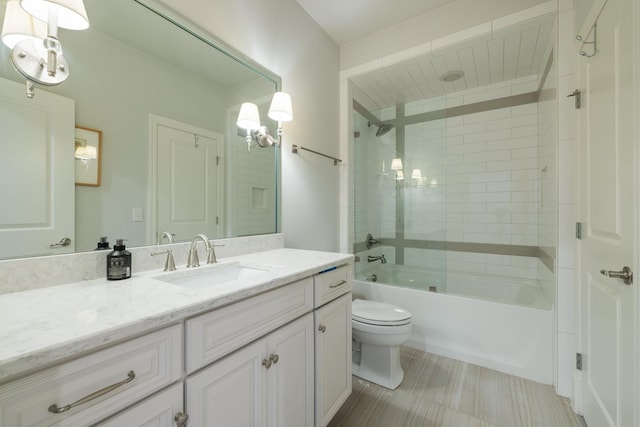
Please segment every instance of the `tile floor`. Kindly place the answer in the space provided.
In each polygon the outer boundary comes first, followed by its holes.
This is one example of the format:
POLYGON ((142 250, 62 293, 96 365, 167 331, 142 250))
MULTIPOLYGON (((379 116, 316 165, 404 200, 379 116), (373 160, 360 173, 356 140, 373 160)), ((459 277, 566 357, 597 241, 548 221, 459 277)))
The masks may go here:
POLYGON ((568 399, 557 396, 553 387, 466 363, 419 351, 404 346, 401 350, 401 361, 405 374, 404 381, 394 392, 353 376, 353 393, 330 423, 328 427, 406 427, 410 426, 475 427, 583 427, 585 422, 571 410, 568 399))

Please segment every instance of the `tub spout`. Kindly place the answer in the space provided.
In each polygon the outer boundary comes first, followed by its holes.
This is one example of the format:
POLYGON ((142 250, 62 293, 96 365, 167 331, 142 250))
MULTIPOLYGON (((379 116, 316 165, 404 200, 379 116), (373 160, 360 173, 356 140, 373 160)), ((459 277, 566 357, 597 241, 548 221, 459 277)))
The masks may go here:
POLYGON ((367 258, 367 260, 369 263, 377 261, 381 261, 382 264, 388 263, 387 262, 385 257, 383 253, 382 255, 377 256, 373 256, 369 255, 367 258))

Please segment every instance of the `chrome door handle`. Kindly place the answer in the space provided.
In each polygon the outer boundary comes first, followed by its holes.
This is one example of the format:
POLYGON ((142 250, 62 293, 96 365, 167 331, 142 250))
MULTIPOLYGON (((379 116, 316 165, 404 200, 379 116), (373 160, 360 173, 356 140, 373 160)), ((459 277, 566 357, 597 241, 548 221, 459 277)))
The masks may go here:
POLYGON ((64 247, 70 245, 71 243, 71 239, 67 237, 63 237, 59 242, 55 243, 49 245, 50 248, 60 247, 64 247))
POLYGON ((613 278, 621 278, 626 285, 631 285, 633 278, 633 274, 631 270, 628 266, 624 266, 622 271, 618 271, 600 270, 600 273, 608 277, 613 278))

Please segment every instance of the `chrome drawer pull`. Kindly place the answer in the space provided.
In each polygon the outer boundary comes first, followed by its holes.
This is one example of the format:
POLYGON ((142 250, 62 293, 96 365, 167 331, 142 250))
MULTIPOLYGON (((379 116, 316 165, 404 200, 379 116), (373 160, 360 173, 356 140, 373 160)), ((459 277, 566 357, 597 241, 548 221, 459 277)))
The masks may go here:
POLYGON ((49 412, 57 414, 65 412, 73 408, 93 400, 106 394, 132 381, 135 377, 134 371, 129 371, 127 375, 127 379, 124 380, 106 387, 91 394, 84 397, 77 401, 65 406, 59 407, 55 404, 52 404, 48 409, 49 412))
POLYGON ((347 283, 347 281, 343 280, 338 283, 333 285, 328 286, 331 288, 336 288, 341 286, 347 283))

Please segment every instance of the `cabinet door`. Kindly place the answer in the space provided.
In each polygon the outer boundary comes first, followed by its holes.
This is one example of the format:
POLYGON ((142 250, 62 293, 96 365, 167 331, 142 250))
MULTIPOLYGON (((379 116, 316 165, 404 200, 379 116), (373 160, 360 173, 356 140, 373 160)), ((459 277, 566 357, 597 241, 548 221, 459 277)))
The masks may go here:
POLYGON ((351 293, 348 293, 315 311, 315 337, 316 359, 316 426, 326 426, 334 415, 351 393, 352 386, 351 367, 351 349, 352 345, 351 338, 351 293))
POLYGON ((182 412, 183 404, 183 383, 178 383, 139 403, 102 423, 97 424, 101 427, 120 427, 124 426, 133 427, 175 427, 176 424, 174 420, 176 414, 182 412))
POLYGON ((285 326, 268 336, 268 356, 273 363, 268 370, 268 391, 267 398, 268 426, 273 427, 293 427, 314 426, 314 349, 313 316, 310 312, 303 317, 285 326))
POLYGON ((266 426, 266 389, 267 369, 262 364, 267 352, 266 340, 262 339, 234 353, 186 379, 186 412, 189 416, 188 426, 223 426, 228 427, 243 426, 266 426))

